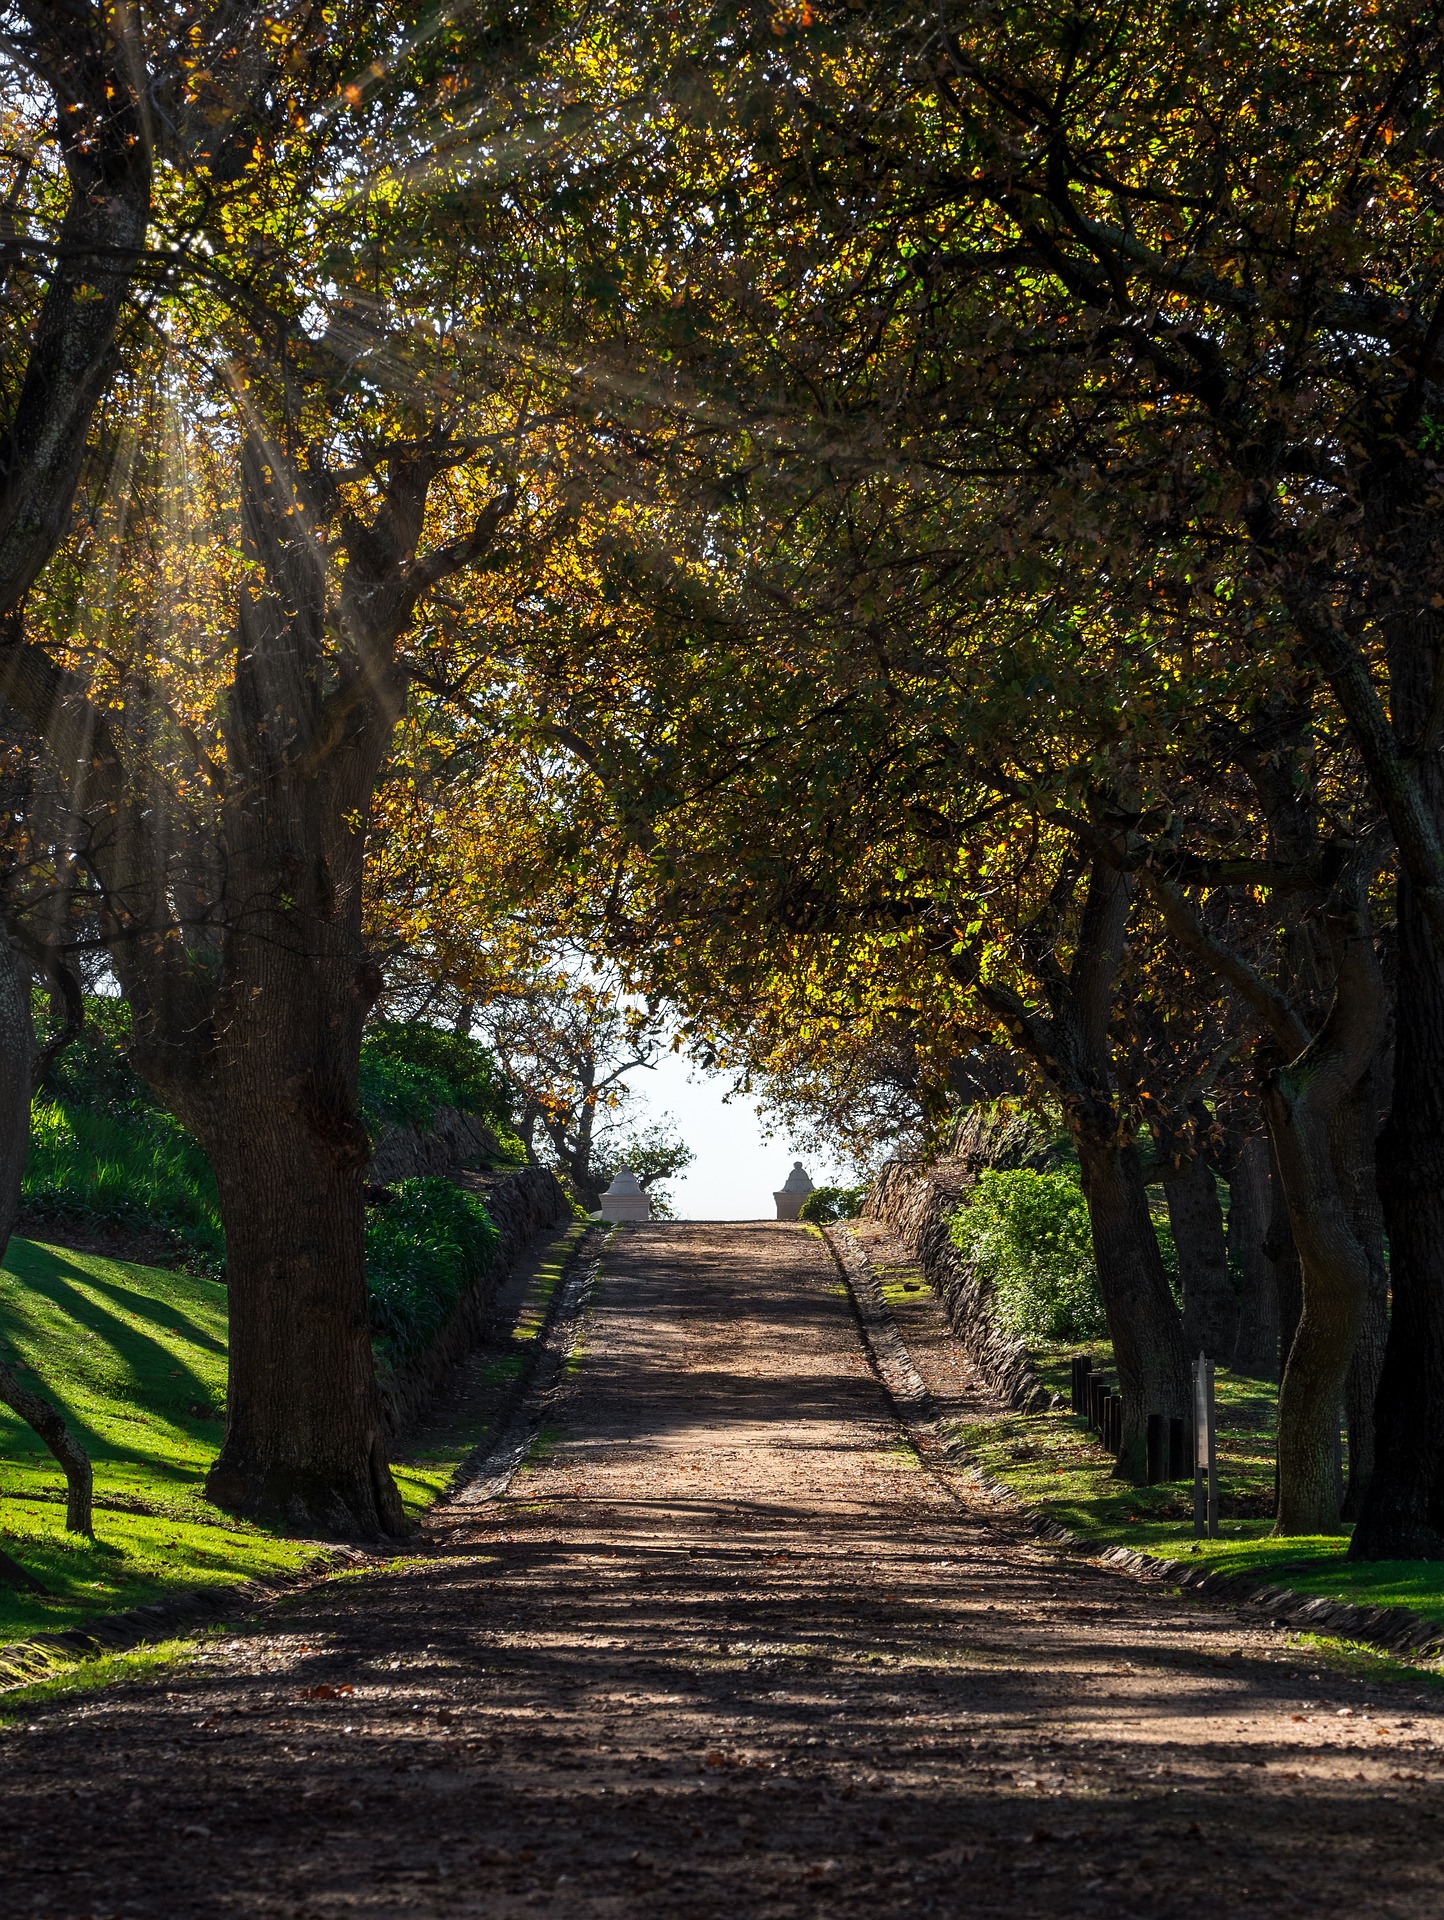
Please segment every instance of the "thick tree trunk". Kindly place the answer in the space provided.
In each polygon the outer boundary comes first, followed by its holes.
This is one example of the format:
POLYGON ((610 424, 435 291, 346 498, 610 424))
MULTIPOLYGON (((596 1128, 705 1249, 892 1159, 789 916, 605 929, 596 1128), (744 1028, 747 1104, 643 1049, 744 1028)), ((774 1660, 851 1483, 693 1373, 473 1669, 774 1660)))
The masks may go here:
POLYGON ((317 1132, 309 1117, 282 1099, 232 1114, 232 1126, 206 1143, 217 1180, 226 1232, 229 1309, 229 1372, 226 1439, 207 1479, 207 1494, 220 1506, 319 1535, 361 1538, 402 1534, 406 1523, 387 1464, 381 1408, 375 1379, 366 1293, 362 1169, 317 1132))
POLYGON ((1369 1264, 1352 1229, 1332 1158, 1330 1099, 1308 1054, 1273 1076, 1264 1100, 1303 1278, 1303 1306, 1280 1386, 1278 1429, 1279 1501, 1275 1530, 1279 1535, 1321 1535, 1341 1531, 1338 1449, 1344 1386, 1369 1297, 1369 1264))
POLYGON ((1346 1520, 1357 1520, 1374 1466, 1375 1408, 1388 1331, 1389 1278, 1384 1249, 1383 1224, 1375 1168, 1375 1140, 1378 1117, 1374 1075, 1365 1075, 1339 1113, 1333 1132, 1335 1164, 1351 1228, 1367 1262, 1369 1278, 1364 1308, 1345 1384, 1344 1415, 1349 1448, 1348 1471, 1342 1514, 1346 1520))
POLYGON ((1294 1342, 1303 1308, 1303 1285, 1298 1250, 1294 1240, 1288 1205, 1273 1148, 1270 1140, 1271 1208, 1264 1250, 1273 1264, 1278 1298, 1279 1324, 1278 1362, 1274 1377, 1281 1380, 1284 1367, 1294 1342))
POLYGON ((1252 1135, 1242 1138, 1229 1164, 1230 1201, 1227 1228, 1229 1259, 1239 1285, 1237 1332, 1231 1364, 1234 1371, 1250 1378, 1275 1381, 1279 1378, 1280 1306, 1276 1267, 1267 1249, 1272 1198, 1270 1147, 1266 1136, 1252 1135))
POLYGON ((1183 1300, 1183 1337, 1186 1352, 1193 1360, 1201 1350, 1214 1362, 1226 1365, 1234 1350, 1238 1317, 1238 1299, 1229 1272, 1223 1215, 1213 1170, 1202 1154, 1194 1154, 1163 1174, 1162 1179, 1178 1261, 1183 1300))
POLYGON ((1123 1401, 1123 1439, 1117 1472, 1123 1478, 1142 1483, 1146 1472, 1146 1434, 1148 1414, 1187 1415, 1187 1359, 1179 1314, 1169 1289, 1150 1214, 1141 1163, 1133 1144, 1075 1134, 1100 1284, 1123 1401))
POLYGON ((1392 1313, 1377 1399, 1374 1470, 1351 1545, 1351 1557, 1365 1559, 1444 1559, 1444 966, 1409 877, 1401 872, 1398 887, 1398 967, 1393 1105, 1378 1145, 1378 1181, 1389 1241, 1392 1313))

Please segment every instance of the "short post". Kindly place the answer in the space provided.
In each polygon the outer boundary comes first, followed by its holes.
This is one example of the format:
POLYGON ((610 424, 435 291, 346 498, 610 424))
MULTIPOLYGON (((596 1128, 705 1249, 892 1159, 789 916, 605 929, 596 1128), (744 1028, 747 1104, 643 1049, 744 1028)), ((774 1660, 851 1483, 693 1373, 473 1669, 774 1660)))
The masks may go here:
POLYGON ((1168 1439, 1167 1422, 1162 1414, 1150 1412, 1147 1416, 1146 1437, 1146 1477, 1148 1485, 1157 1484, 1168 1478, 1168 1439))
POLYGON ((1086 1417, 1089 1409, 1089 1378, 1092 1366, 1091 1356, 1079 1355, 1074 1357, 1072 1364, 1072 1406, 1074 1414, 1086 1417))
POLYGON ((1194 1373, 1194 1538, 1218 1538, 1218 1503, 1215 1424, 1214 1367, 1200 1351, 1194 1373))
POLYGON ((1191 1469, 1188 1446, 1188 1423, 1182 1415, 1172 1415, 1168 1421, 1168 1469, 1167 1478, 1171 1481, 1176 1481, 1189 1477, 1191 1469))
POLYGON ((1095 1377, 1090 1377, 1091 1400, 1090 1405, 1090 1424, 1101 1437, 1103 1435, 1105 1407, 1108 1391, 1106 1383, 1095 1377))
POLYGON ((1121 1393, 1110 1393, 1108 1403, 1108 1420, 1106 1442, 1108 1451, 1116 1457, 1122 1451, 1123 1399, 1121 1393))

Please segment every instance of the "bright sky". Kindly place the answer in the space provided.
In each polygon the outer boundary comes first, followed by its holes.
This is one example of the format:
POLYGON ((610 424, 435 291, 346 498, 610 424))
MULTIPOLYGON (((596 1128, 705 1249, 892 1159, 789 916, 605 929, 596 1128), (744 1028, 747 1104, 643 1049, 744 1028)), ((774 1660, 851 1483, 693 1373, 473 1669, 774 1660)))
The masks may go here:
POLYGON ((628 1076, 635 1093, 627 1108, 628 1120, 639 1122, 668 1113, 697 1157, 687 1172, 668 1184, 678 1219, 758 1219, 775 1217, 774 1191, 781 1187, 795 1159, 800 1157, 815 1185, 848 1181, 849 1173, 843 1165, 796 1152, 784 1134, 766 1140, 753 1098, 744 1095, 723 1104, 729 1081, 725 1076, 706 1073, 679 1055, 667 1053, 654 1070, 628 1076))

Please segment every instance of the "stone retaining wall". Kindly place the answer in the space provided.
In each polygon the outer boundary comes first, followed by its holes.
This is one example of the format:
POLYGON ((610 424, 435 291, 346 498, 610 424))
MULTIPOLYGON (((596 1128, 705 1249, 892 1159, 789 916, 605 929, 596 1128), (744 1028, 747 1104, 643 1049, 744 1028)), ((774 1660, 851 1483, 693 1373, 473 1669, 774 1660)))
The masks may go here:
POLYGON ((489 1164, 498 1154, 498 1143, 490 1130, 475 1116, 445 1106, 435 1111, 428 1126, 407 1125, 386 1127, 376 1140, 369 1174, 379 1185, 410 1177, 450 1174, 456 1168, 489 1164))
POLYGON ((491 1173, 463 1172, 452 1174, 457 1183, 484 1202, 500 1237, 491 1267, 463 1298, 425 1352, 382 1378, 381 1387, 388 1428, 395 1435, 418 1420, 451 1371, 483 1339, 500 1287, 513 1265, 542 1233, 571 1219, 571 1203, 549 1169, 532 1166, 491 1173))
POLYGON ((949 1236, 948 1223, 972 1184, 972 1168, 959 1161, 943 1160, 926 1165, 905 1161, 891 1161, 870 1189, 862 1210, 864 1217, 880 1221, 906 1245, 946 1309, 951 1326, 986 1384, 1013 1408, 1029 1412, 1045 1410, 1053 1400, 1036 1375, 1025 1343, 1000 1329, 992 1316, 990 1288, 974 1271, 949 1236))

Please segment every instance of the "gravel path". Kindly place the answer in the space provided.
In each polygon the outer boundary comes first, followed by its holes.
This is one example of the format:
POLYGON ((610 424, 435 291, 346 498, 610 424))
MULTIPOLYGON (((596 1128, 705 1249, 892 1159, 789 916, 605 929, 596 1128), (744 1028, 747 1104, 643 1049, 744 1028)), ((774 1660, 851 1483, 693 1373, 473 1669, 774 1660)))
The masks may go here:
POLYGON ((796 1227, 659 1225, 624 1230, 610 1244, 575 1362, 547 1411, 539 1445, 500 1502, 456 1502, 436 1515, 424 1555, 310 1589, 158 1683, 113 1690, 0 1739, 0 1912, 6 1916, 423 1915, 693 1916, 894 1915, 1437 1915, 1444 1721, 1421 1683, 1344 1678, 1272 1635, 1031 1546, 901 1444, 825 1246, 796 1227))

